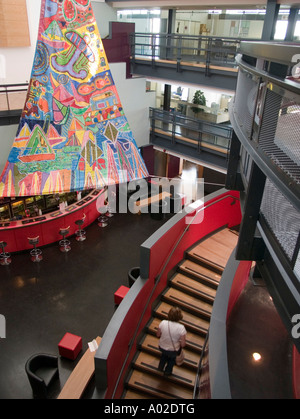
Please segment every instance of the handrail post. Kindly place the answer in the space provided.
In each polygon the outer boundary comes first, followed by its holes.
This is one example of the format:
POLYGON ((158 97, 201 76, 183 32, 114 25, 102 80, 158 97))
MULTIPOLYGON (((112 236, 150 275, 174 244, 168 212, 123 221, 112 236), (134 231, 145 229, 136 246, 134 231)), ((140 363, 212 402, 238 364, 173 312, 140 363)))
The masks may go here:
POLYGON ((5 88, 6 99, 8 111, 10 111, 9 101, 8 92, 7 85, 5 88))
POLYGON ((135 33, 131 33, 130 36, 130 43, 131 57, 132 63, 135 64, 135 49, 136 41, 136 37, 135 33))
POLYGON ((179 40, 177 50, 177 72, 181 72, 181 68, 182 52, 182 35, 179 35, 178 40, 179 40))
POLYGON ((176 141, 175 139, 176 135, 176 111, 172 112, 172 144, 174 145, 176 141))
POLYGON ((205 72, 205 76, 209 76, 209 69, 211 58, 212 39, 211 36, 210 38, 209 36, 207 43, 206 60, 205 65, 206 63, 205 72))
POLYGON ((197 370, 196 378, 193 393, 193 399, 199 398, 196 393, 199 391, 199 385, 201 372, 203 359, 206 349, 209 337, 209 329, 208 331, 205 338, 205 339, 201 352, 200 358, 197 370))
POLYGON ((152 68, 156 67, 155 66, 155 56, 156 40, 156 34, 152 34, 151 37, 151 46, 152 62, 152 68))

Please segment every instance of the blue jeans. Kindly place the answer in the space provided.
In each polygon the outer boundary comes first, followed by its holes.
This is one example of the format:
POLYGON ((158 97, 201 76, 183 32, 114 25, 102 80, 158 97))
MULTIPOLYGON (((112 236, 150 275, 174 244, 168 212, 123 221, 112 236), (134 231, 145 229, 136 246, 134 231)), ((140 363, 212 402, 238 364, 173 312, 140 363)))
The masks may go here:
POLYGON ((168 351, 161 348, 159 348, 162 353, 158 368, 160 371, 164 371, 165 374, 168 375, 172 374, 172 371, 174 366, 176 362, 176 356, 178 355, 178 351, 168 351))

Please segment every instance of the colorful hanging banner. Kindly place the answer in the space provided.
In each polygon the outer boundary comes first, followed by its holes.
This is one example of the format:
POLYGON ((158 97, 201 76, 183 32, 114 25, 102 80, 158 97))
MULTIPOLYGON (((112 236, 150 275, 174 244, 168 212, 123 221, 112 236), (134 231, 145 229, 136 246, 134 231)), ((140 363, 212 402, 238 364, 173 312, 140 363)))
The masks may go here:
POLYGON ((122 106, 108 63, 91 4, 91 0, 42 0, 38 37, 32 72, 25 104, 16 136, 4 170, 0 178, 0 197, 28 196, 85 190, 93 188, 99 189, 106 185, 121 183, 149 176, 147 169, 135 142, 122 106))

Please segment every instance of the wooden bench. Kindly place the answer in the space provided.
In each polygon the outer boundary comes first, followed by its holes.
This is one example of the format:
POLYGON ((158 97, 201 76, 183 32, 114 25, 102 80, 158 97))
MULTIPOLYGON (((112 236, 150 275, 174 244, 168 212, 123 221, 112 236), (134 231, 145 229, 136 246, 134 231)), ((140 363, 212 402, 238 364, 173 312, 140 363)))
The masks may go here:
POLYGON ((144 207, 151 205, 153 203, 155 203, 163 200, 168 197, 171 197, 171 194, 167 192, 162 192, 162 193, 152 196, 148 198, 143 199, 137 202, 136 201, 136 206, 141 208, 144 207))
MULTIPOLYGON (((95 371, 94 360, 95 352, 91 352, 89 348, 87 350, 78 363, 65 384, 61 392, 58 397, 58 399, 80 399, 83 393, 91 379, 95 371)), ((97 336, 96 340, 98 347, 102 339, 97 336)))

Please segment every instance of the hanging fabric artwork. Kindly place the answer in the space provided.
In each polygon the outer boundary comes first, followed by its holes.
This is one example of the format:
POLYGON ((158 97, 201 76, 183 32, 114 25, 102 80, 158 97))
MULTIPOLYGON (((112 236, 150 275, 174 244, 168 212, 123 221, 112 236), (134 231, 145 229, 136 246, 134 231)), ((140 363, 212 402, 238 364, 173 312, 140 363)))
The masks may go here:
POLYGON ((42 0, 38 38, 31 77, 25 105, 21 117, 16 137, 3 172, 0 177, 0 197, 27 196, 84 190, 94 188, 99 189, 106 185, 121 183, 149 176, 135 141, 126 117, 110 70, 91 4, 91 0, 42 0))

